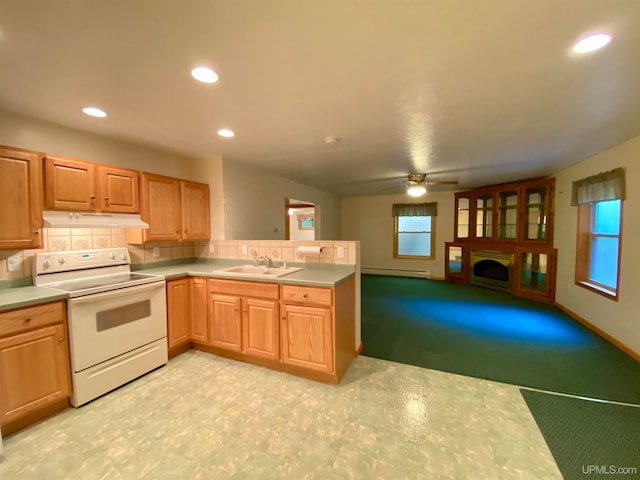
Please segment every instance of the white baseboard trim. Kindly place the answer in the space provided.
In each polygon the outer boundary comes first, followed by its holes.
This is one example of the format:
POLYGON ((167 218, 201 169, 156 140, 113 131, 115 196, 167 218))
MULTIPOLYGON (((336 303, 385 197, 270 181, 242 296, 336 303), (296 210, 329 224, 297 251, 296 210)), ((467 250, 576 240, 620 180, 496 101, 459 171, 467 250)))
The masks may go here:
POLYGON ((364 274, 378 275, 397 276, 418 278, 427 279, 433 279, 431 271, 407 270, 396 269, 378 268, 371 268, 361 267, 361 273, 364 274))

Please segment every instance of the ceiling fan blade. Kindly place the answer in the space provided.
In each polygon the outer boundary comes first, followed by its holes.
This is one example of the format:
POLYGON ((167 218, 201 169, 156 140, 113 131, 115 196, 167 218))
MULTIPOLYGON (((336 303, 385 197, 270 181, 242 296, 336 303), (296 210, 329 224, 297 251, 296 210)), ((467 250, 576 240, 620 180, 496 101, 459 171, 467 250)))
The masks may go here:
POLYGON ((459 183, 456 181, 427 181, 426 180, 425 185, 456 185, 459 183))
POLYGON ((380 191, 386 191, 400 189, 407 187, 405 185, 401 185, 401 186, 390 187, 379 190, 380 191))

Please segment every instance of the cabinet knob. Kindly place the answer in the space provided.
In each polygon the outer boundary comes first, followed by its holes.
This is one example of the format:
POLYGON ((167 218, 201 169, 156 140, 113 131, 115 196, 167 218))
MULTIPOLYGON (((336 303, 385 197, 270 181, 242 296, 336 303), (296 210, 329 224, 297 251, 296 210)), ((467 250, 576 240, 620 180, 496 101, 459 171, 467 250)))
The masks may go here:
POLYGON ((179 228, 177 231, 176 229, 176 234, 179 234, 180 232, 179 228))
POLYGON ((105 205, 108 206, 109 198, 110 197, 106 196, 104 198, 105 205))
POLYGON ((60 343, 64 342, 64 338, 60 337, 59 339, 58 337, 58 343, 60 343))
POLYGON ((35 230, 33 233, 34 235, 38 235, 40 233, 39 230, 35 230))
POLYGON ((247 309, 244 309, 241 311, 246 312, 247 312, 247 309))
POLYGON ((286 320, 286 316, 283 315, 281 318, 282 320, 286 320))
POLYGON ((235 309, 234 307, 234 311, 238 311, 240 309, 236 307, 235 309))
POLYGON ((31 320, 31 317, 25 317, 23 323, 25 324, 29 324, 31 320))
POLYGON ((304 299, 308 298, 308 294, 303 294, 303 298, 306 298, 304 299))

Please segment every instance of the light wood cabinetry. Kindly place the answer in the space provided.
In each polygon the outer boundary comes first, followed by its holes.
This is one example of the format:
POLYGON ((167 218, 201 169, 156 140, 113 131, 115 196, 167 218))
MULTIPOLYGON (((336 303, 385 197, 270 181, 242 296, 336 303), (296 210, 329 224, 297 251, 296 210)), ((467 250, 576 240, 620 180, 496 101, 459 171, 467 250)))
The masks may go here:
MULTIPOLYGON (((197 349, 309 377, 318 380, 334 383, 338 382, 355 356, 355 278, 351 277, 334 288, 210 278, 195 277, 190 279, 190 331, 189 336, 192 346, 197 349)), ((168 293, 169 315, 186 311, 184 307, 171 308, 171 293, 168 293)), ((175 304, 181 306, 183 287, 179 287, 174 294, 181 300, 175 304)), ((182 285, 181 280, 168 282, 168 292, 171 284, 182 285)), ((181 323, 174 331, 184 332, 184 327, 181 323)), ((173 320, 169 319, 170 337, 173 320)), ((178 337, 184 340, 184 333, 178 337)))
POLYGON ((4 147, 0 147, 0 249, 14 249, 18 250, 34 248, 40 248, 42 244, 40 228, 42 224, 41 177, 41 170, 42 154, 4 147))
POLYGON ((242 352, 247 355, 278 360, 280 351, 279 344, 280 335, 278 317, 279 307, 278 300, 279 296, 278 285, 274 284, 213 279, 208 281, 210 335, 211 345, 233 351, 242 352))
POLYGON ((556 251, 553 247, 554 195, 555 179, 545 178, 459 192, 455 194, 454 241, 445 243, 446 254, 445 275, 447 280, 468 283, 476 276, 475 283, 478 275, 486 275, 491 270, 475 271, 473 252, 498 252, 514 259, 508 267, 508 282, 499 288, 517 295, 549 302, 553 301, 555 294, 555 275, 556 251))
POLYGON ((181 181, 181 214, 182 240, 205 240, 210 238, 210 217, 209 188, 207 184, 193 182, 181 181))
POLYGON ((58 210, 116 213, 136 213, 140 212, 139 197, 139 175, 137 171, 123 168, 119 168, 86 161, 62 157, 47 155, 44 162, 45 192, 45 205, 47 209, 58 210))
POLYGON ((142 177, 141 200, 141 218, 149 224, 149 229, 126 229, 125 234, 128 243, 139 244, 158 241, 178 241, 205 240, 210 237, 210 224, 209 185, 200 183, 184 181, 179 179, 143 172, 142 177))
POLYGON ((166 284, 167 294, 167 318, 168 322, 167 329, 167 334, 168 347, 170 351, 176 347, 180 346, 190 341, 191 307, 191 298, 189 290, 189 279, 184 278, 182 279, 168 281, 166 284))
POLYGON ((67 407, 67 400, 70 395, 70 375, 68 347, 66 329, 65 309, 63 301, 0 313, 0 423, 3 428, 3 433, 7 434, 25 426, 21 421, 28 417, 43 411, 52 412, 48 410, 55 404, 57 409, 67 407))
POLYGON ((191 334, 191 340, 195 342, 207 343, 209 341, 208 324, 207 299, 207 279, 197 277, 189 279, 191 288, 191 326, 190 330, 191 334))
POLYGON ((283 349, 282 361, 286 363, 329 373, 333 373, 333 345, 332 316, 331 309, 324 307, 315 307, 300 305, 294 305, 284 304, 283 309, 282 343, 283 349))

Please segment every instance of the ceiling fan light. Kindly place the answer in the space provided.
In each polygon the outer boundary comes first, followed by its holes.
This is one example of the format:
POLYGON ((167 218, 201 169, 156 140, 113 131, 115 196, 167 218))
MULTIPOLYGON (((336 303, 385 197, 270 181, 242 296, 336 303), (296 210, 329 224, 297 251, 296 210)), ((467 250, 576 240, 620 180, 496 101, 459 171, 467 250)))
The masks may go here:
POLYGON ((411 196, 416 197, 418 197, 424 195, 427 191, 425 186, 423 185, 412 185, 407 188, 406 193, 411 196))

